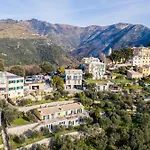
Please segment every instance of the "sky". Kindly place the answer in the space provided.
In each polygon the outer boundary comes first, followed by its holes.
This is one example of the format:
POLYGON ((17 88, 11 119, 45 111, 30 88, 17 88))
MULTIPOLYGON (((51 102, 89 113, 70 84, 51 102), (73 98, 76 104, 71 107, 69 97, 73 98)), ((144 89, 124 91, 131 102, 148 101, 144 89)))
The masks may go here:
POLYGON ((24 20, 28 20, 34 18, 39 20, 46 21, 51 23, 55 23, 68 24, 78 26, 101 25, 108 25, 118 23, 123 23, 142 24, 148 26, 146 27, 150 27, 150 0, 0 0, 0 19, 9 19, 24 20))

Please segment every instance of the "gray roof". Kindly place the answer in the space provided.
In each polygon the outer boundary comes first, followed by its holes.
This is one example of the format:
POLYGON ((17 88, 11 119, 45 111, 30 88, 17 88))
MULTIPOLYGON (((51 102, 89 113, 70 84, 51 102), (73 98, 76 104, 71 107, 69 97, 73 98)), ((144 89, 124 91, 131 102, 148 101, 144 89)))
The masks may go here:
POLYGON ((8 79, 20 78, 24 78, 23 77, 13 74, 12 73, 6 72, 6 75, 8 79))

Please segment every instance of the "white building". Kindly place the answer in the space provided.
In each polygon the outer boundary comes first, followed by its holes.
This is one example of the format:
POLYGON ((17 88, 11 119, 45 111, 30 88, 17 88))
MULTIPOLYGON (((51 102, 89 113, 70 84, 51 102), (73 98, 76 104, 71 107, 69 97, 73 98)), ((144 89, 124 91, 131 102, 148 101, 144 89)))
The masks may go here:
POLYGON ((82 70, 80 69, 65 69, 65 88, 68 89, 81 88, 82 86, 82 70))
POLYGON ((93 79, 102 79, 104 77, 105 71, 105 63, 101 62, 100 61, 98 58, 90 57, 88 58, 84 58, 82 59, 82 63, 85 64, 85 72, 92 73, 93 75, 93 79))
POLYGON ((96 83, 96 90, 99 91, 108 91, 109 89, 109 83, 96 83))
POLYGON ((20 97, 24 96, 24 77, 22 77, 12 74, 8 72, 0 72, 0 93, 1 97, 9 98, 13 98, 20 97))
POLYGON ((133 56, 131 60, 130 61, 131 65, 134 66, 142 67, 144 65, 150 65, 150 48, 146 47, 134 47, 133 50, 133 56))
POLYGON ((93 78, 94 80, 97 79, 102 79, 104 77, 105 73, 105 63, 101 62, 91 62, 87 64, 86 64, 85 68, 85 72, 92 73, 93 74, 93 78))
POLYGON ((99 62, 101 61, 97 58, 91 57, 87 58, 83 58, 82 60, 82 63, 85 64, 93 62, 99 62))

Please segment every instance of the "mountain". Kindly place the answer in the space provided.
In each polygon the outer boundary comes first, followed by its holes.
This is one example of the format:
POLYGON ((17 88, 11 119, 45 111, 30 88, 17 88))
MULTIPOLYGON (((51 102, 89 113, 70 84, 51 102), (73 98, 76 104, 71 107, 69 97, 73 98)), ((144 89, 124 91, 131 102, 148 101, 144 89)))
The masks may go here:
POLYGON ((141 45, 147 46, 147 45, 150 40, 150 29, 142 25, 136 25, 119 23, 119 24, 112 25, 107 27, 101 31, 95 31, 92 35, 91 34, 87 40, 79 45, 79 48, 72 52, 73 55, 77 55, 81 58, 84 56, 92 56, 99 57, 100 52, 107 54, 109 49, 111 48, 114 50, 118 49, 122 49, 126 47, 140 46, 141 45))
POLYGON ((39 63, 42 61, 48 61, 55 65, 56 66, 67 65, 71 63, 74 63, 76 60, 64 51, 61 47, 56 44, 49 38, 44 37, 30 29, 30 23, 27 21, 17 21, 9 19, 7 20, 1 20, 0 23, 0 58, 4 59, 6 65, 21 64, 32 64, 39 63))
POLYGON ((23 21, 18 21, 9 19, 7 20, 0 20, 0 45, 1 43, 0 52, 0 57, 6 60, 7 64, 18 63, 37 63, 41 61, 49 61, 55 64, 55 65, 73 63, 76 61, 71 56, 79 58, 91 56, 99 57, 100 52, 108 53, 109 48, 112 48, 113 50, 120 49, 127 47, 138 46, 142 45, 146 46, 150 39, 150 29, 142 25, 136 25, 125 23, 120 23, 107 26, 101 26, 93 25, 86 27, 80 27, 63 24, 52 24, 44 21, 40 21, 36 19, 27 20, 23 21))

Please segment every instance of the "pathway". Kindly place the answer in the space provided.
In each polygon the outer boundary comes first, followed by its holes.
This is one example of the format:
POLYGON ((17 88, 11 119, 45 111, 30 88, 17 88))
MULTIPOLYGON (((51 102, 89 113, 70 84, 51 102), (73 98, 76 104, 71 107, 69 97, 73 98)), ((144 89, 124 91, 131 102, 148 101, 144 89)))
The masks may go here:
POLYGON ((71 100, 69 101, 61 101, 48 103, 36 105, 27 107, 17 107, 18 110, 23 112, 27 112, 33 109, 42 107, 46 107, 51 106, 64 104, 73 103, 74 101, 75 100, 71 100))

